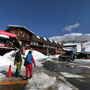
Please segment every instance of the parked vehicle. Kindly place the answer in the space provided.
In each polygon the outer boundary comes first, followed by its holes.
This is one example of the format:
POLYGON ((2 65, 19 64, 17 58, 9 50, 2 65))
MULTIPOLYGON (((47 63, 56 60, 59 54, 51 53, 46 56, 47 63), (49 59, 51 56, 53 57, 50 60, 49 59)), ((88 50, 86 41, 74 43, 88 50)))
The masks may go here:
POLYGON ((79 59, 86 59, 90 58, 90 54, 89 53, 82 52, 80 53, 79 53, 75 56, 79 59))
POLYGON ((75 59, 75 55, 71 52, 73 51, 67 51, 67 52, 63 54, 58 57, 60 61, 73 61, 75 59))

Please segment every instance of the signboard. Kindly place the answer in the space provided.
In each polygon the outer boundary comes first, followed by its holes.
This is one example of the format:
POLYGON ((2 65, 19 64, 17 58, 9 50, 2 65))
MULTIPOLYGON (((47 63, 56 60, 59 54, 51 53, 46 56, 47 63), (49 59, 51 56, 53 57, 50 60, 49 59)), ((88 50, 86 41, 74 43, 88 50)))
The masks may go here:
POLYGON ((0 34, 7 35, 8 36, 15 37, 16 39, 17 35, 18 34, 11 33, 1 30, 0 29, 0 34))
POLYGON ((4 47, 6 45, 4 44, 0 44, 0 47, 4 47))

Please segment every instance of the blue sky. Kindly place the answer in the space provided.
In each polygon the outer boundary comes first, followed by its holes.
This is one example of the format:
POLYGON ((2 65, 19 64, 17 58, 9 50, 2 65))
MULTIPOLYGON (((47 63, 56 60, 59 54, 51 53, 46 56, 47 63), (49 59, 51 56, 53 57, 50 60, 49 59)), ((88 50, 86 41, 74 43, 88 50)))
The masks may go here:
POLYGON ((1 30, 5 30, 7 29, 6 26, 9 25, 21 25, 26 27, 35 33, 36 35, 48 38, 54 36, 61 36, 65 34, 72 33, 81 33, 85 34, 86 33, 90 33, 90 0, 0 0, 0 28, 1 30))

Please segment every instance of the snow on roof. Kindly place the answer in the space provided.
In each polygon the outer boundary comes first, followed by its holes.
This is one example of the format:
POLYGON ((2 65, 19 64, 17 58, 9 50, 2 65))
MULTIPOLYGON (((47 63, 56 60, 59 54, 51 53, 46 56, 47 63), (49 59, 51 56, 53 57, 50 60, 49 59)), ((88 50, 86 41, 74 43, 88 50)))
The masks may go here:
POLYGON ((7 38, 9 38, 9 36, 4 35, 0 34, 0 37, 7 38))
POLYGON ((57 44, 56 40, 55 43, 57 44))
POLYGON ((50 42, 54 42, 50 39, 49 38, 50 42))
POLYGON ((64 46, 71 45, 80 45, 80 43, 68 43, 64 44, 64 46))
POLYGON ((61 42, 57 42, 60 44, 61 44, 61 42))
POLYGON ((42 38, 46 41, 48 40, 46 38, 42 38))
POLYGON ((23 28, 34 34, 33 32, 24 26, 18 25, 8 25, 7 28, 10 27, 14 27, 23 28))
POLYGON ((70 51, 72 50, 64 48, 63 49, 63 50, 70 51))
POLYGON ((39 36, 35 36, 39 39, 41 38, 39 36))

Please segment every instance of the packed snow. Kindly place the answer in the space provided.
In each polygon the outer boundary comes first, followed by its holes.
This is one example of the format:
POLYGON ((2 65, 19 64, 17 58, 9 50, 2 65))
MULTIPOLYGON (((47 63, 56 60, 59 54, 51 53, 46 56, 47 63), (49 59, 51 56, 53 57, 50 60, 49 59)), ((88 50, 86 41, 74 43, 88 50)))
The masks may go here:
POLYGON ((74 90, 72 88, 62 83, 61 83, 59 84, 58 85, 59 89, 57 90, 74 90))
POLYGON ((39 90, 43 89, 44 90, 49 87, 53 85, 54 85, 55 81, 56 81, 56 77, 51 77, 46 74, 47 73, 42 72, 40 73, 38 73, 34 74, 32 79, 30 80, 29 81, 29 85, 28 83, 27 88, 29 88, 29 90, 36 90, 41 89, 39 90), (33 87, 30 87, 31 84, 33 87))

